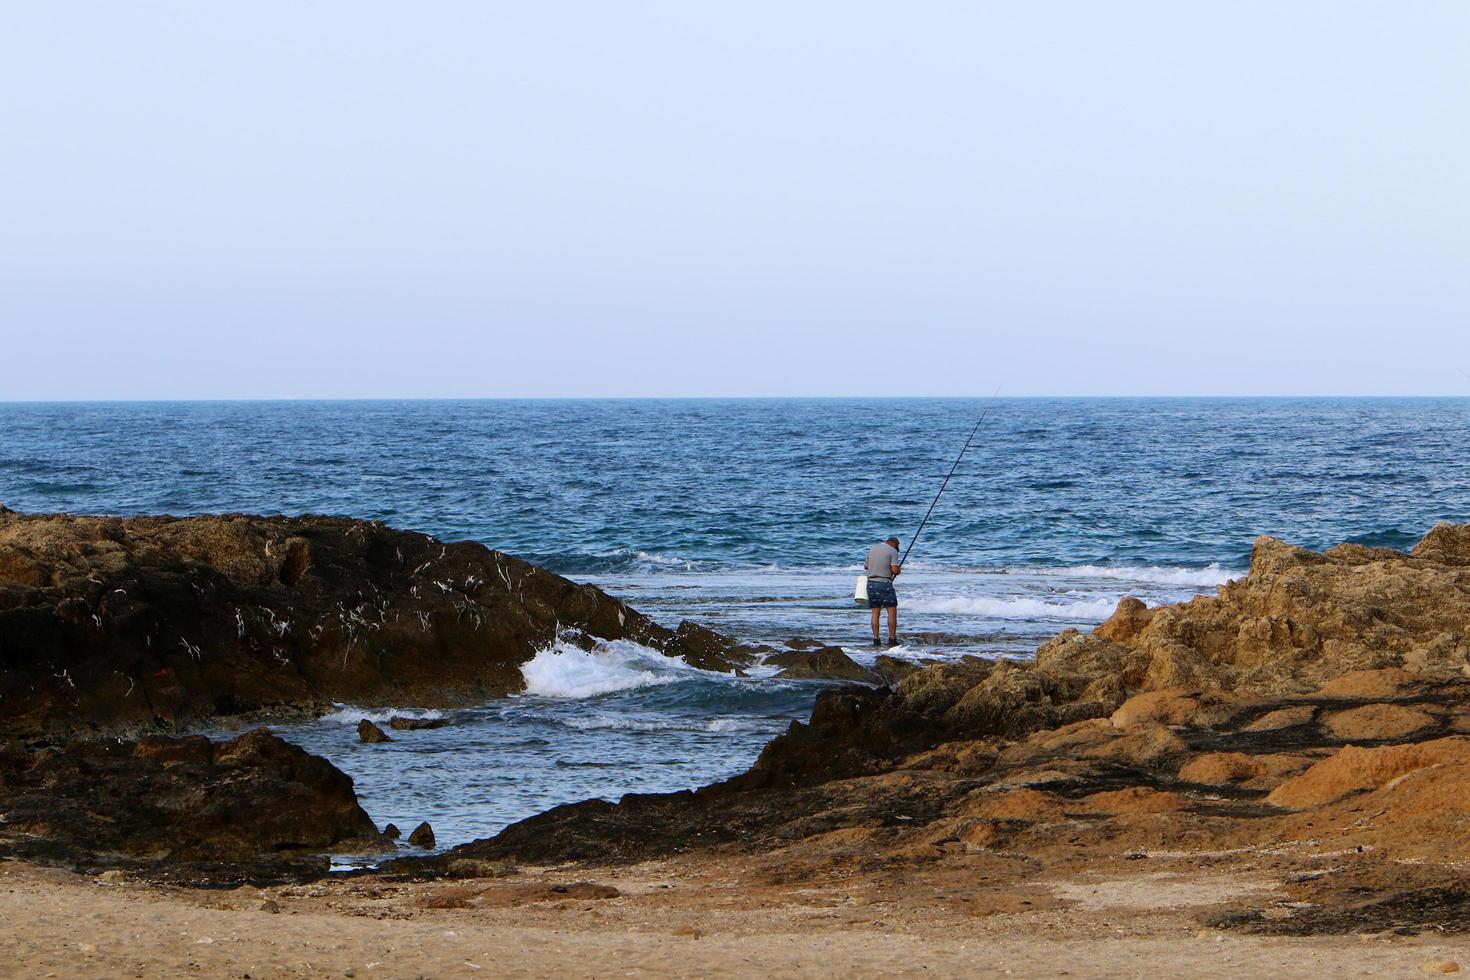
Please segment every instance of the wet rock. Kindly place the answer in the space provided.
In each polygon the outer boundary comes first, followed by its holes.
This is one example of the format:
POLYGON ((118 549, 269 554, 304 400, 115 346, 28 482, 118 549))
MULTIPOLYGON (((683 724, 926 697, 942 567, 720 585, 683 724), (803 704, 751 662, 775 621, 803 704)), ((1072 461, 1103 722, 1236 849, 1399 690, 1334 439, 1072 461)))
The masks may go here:
POLYGON ((879 655, 875 660, 873 672, 886 683, 892 687, 904 678, 921 669, 923 665, 887 655, 879 655))
POLYGON ((351 780, 328 762, 261 730, 216 744, 202 738, 172 739, 157 736, 135 743, 112 741, 74 743, 61 748, 28 749, 14 744, 0 748, 0 813, 0 851, 44 863, 72 865, 114 864, 147 872, 167 872, 178 880, 291 880, 327 869, 325 858, 315 854, 331 849, 380 849, 383 845, 370 818, 357 803, 351 780))
POLYGON ((598 640, 632 640, 708 669, 732 670, 755 660, 756 651, 693 623, 669 630, 589 585, 580 585, 473 542, 447 543, 373 522, 331 517, 265 517, 242 515, 117 518, 19 514, 0 512, 0 647, 6 658, 0 677, 0 735, 28 737, 176 729, 228 714, 325 712, 334 703, 412 703, 433 708, 475 704, 524 689, 520 666, 560 636, 590 645, 598 640))
POLYGON ((740 643, 695 622, 686 621, 681 623, 663 648, 666 654, 683 658, 689 664, 701 669, 728 673, 757 663, 765 648, 740 643))
POLYGON ((369 744, 385 743, 394 741, 369 719, 364 718, 358 723, 357 733, 361 742, 369 744))
POLYGON ((435 845, 435 836, 431 825, 426 821, 420 823, 409 835, 408 842, 415 846, 431 850, 435 845))
POLYGON ((812 651, 789 651, 771 655, 765 658, 765 664, 782 667, 778 677, 794 679, 823 679, 856 681, 866 683, 880 683, 882 678, 853 661, 840 647, 828 646, 812 651))
POLYGON ((390 822, 385 827, 383 831, 383 836, 391 840, 398 840, 401 836, 401 831, 395 824, 390 822))
POLYGON ((402 716, 394 716, 389 719, 390 727, 395 730, 425 730, 441 728, 449 724, 449 719, 440 717, 432 718, 414 718, 402 716))

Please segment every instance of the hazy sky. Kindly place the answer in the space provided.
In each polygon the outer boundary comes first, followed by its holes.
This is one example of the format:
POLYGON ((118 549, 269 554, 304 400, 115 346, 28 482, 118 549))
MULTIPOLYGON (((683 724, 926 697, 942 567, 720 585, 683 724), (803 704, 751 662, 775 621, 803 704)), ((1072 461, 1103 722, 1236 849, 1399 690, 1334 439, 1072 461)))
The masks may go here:
POLYGON ((7 4, 0 36, 0 399, 583 395, 988 394, 1000 383, 1008 394, 1470 394, 1470 225, 1470 2, 1264 2, 637 2, 43 2, 7 4))

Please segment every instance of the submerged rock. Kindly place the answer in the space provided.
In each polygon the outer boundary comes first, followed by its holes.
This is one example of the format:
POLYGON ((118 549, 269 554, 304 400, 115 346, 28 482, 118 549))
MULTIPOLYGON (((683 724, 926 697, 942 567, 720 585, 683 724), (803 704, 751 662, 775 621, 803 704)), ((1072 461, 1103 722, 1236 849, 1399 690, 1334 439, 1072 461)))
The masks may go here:
POLYGON ((448 543, 374 522, 320 516, 82 517, 0 512, 0 735, 51 736, 176 728, 228 714, 328 711, 333 703, 451 706, 477 703, 524 689, 520 666, 559 638, 590 647, 598 640, 633 640, 706 669, 731 671, 755 661, 755 650, 695 624, 666 629, 592 586, 580 585, 474 542, 448 543))
POLYGON ((358 723, 357 733, 361 742, 370 744, 385 743, 394 741, 371 720, 364 718, 358 723))
POLYGON ((428 730, 443 727, 449 724, 449 720, 445 718, 413 718, 401 716, 394 716, 389 719, 389 726, 395 730, 428 730))

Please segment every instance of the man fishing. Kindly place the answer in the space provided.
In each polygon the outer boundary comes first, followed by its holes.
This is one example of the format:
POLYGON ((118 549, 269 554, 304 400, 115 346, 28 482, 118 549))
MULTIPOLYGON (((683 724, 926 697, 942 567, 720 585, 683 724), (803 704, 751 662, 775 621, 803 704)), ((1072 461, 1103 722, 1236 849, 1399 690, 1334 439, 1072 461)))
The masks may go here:
POLYGON ((874 646, 881 646, 880 635, 880 614, 882 609, 887 609, 888 631, 888 646, 898 646, 897 629, 897 608, 898 602, 893 580, 901 573, 901 563, 898 548, 900 543, 898 537, 890 537, 870 548, 865 564, 868 603, 871 613, 872 642, 874 646))
MULTIPOLYGON (((865 563, 867 599, 871 614, 871 623, 874 646, 881 646, 879 627, 881 609, 888 609, 888 646, 897 646, 897 598, 892 581, 900 574, 909 553, 932 515, 945 489, 955 473, 999 394, 998 388, 976 422, 909 543, 909 548, 900 556, 898 549, 900 543, 898 537, 890 537, 870 549, 865 563)), ((859 591, 854 597, 860 599, 863 593, 859 591)))

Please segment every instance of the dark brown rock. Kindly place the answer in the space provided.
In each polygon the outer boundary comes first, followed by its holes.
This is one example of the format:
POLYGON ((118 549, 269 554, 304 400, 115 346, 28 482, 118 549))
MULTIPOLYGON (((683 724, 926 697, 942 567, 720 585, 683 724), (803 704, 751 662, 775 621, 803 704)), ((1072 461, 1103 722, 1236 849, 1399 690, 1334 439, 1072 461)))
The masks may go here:
POLYGON ((449 724, 449 720, 445 718, 413 718, 401 716, 394 716, 389 719, 389 726, 395 730, 428 730, 443 727, 449 724))
POLYGON ((909 661, 887 655, 879 655, 875 660, 873 671, 886 683, 891 686, 896 684, 906 677, 922 669, 922 665, 909 661))
POLYGON ((845 654, 840 647, 828 646, 812 651, 787 651, 766 656, 765 664, 782 667, 778 677, 796 679, 821 679, 855 681, 866 683, 882 683, 880 676, 858 664, 845 654))
POLYGON ((28 749, 13 743, 0 750, 0 851, 40 862, 86 867, 110 863, 174 875, 184 881, 196 876, 211 880, 296 879, 326 872, 325 850, 380 849, 384 846, 370 818, 357 803, 351 780, 328 762, 261 730, 216 744, 200 736, 182 739, 151 737, 135 743, 112 741, 79 742, 60 748, 28 749))
POLYGON ((392 840, 398 840, 401 836, 401 831, 395 824, 390 822, 385 827, 383 831, 383 836, 392 840))
POLYGON ((738 668, 755 663, 763 652, 763 648, 739 643, 697 623, 686 621, 680 623, 674 634, 663 649, 668 655, 681 657, 691 665, 702 669, 721 672, 732 672, 738 668))
POLYGON ((435 846, 435 836, 431 825, 426 821, 421 823, 409 834, 408 843, 421 848, 430 849, 435 846))
POLYGON ((43 736, 175 729, 223 715, 328 710, 334 702, 442 707, 480 703, 524 688, 520 666, 560 636, 589 647, 599 640, 624 639, 639 642, 707 669, 732 670, 754 659, 755 651, 692 623, 671 631, 604 594, 473 542, 448 543, 375 523, 334 517, 258 517, 239 515, 116 518, 21 514, 0 512, 0 735, 43 736))
POLYGON ((361 742, 370 744, 385 743, 394 741, 369 719, 363 718, 358 724, 357 733, 361 742))

